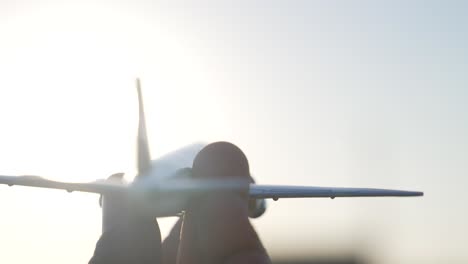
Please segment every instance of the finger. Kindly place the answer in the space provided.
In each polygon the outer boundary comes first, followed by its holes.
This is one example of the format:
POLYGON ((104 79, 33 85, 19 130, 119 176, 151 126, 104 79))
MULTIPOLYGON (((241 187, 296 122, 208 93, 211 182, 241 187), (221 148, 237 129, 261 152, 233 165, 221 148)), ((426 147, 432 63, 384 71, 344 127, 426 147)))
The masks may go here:
POLYGON ((131 263, 152 264, 161 262, 161 241, 159 229, 155 222, 148 221, 135 218, 129 218, 129 221, 122 223, 103 234, 97 243, 93 258, 88 262, 91 264, 106 264, 110 263, 117 264, 131 263))
MULTIPOLYGON (((246 194, 224 192, 198 198, 191 203, 185 216, 182 228, 180 251, 180 263, 269 263, 269 259, 257 235, 248 218, 248 198, 246 194)), ((242 176, 248 178, 250 177, 248 161, 242 151, 234 145, 226 142, 219 142, 206 146, 195 158, 192 171, 195 178, 202 178, 237 177, 242 176)))
POLYGON ((191 263, 195 264, 202 263, 206 263, 201 256, 202 256, 199 242, 197 238, 195 222, 189 219, 192 219, 191 212, 184 212, 184 217, 181 228, 181 239, 179 244, 179 248, 177 258, 177 264, 186 264, 191 263))
MULTIPOLYGON (((103 200, 103 209, 105 214, 104 221, 104 232, 97 243, 94 254, 89 263, 95 264, 114 263, 142 263, 146 264, 153 263, 160 263, 161 259, 161 238, 159 228, 154 217, 141 214, 133 209, 125 194, 120 195, 106 196, 103 200)), ((121 181, 123 175, 112 175, 109 180, 117 180, 121 181)))

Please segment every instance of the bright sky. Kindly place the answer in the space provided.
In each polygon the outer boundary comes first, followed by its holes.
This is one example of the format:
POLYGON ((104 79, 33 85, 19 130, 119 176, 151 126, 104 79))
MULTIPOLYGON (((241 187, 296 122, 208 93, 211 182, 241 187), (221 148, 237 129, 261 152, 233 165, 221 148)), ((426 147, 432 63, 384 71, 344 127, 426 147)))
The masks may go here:
MULTIPOLYGON (((124 1, 120 4, 102 1, 39 1, 7 1, 0 2, 0 175, 34 174, 67 181, 90 181, 116 172, 133 170, 137 114, 134 80, 137 76, 142 79, 153 158, 190 142, 226 140, 234 142, 247 153, 256 180, 263 183, 354 186, 413 189, 427 192, 423 199, 388 199, 282 200, 270 204, 269 212, 254 223, 271 255, 323 255, 352 253, 378 263, 463 263, 468 261, 466 227, 468 220, 464 195, 468 171, 468 74, 468 30, 467 5, 459 1, 388 1, 384 3, 369 1, 331 3, 327 1, 269 1, 198 4, 164 4, 151 1, 124 1)), ((0 187, 2 233, 0 263, 87 263, 100 233, 100 210, 95 196, 17 187, 0 187)), ((165 220, 165 233, 171 220, 165 220)))

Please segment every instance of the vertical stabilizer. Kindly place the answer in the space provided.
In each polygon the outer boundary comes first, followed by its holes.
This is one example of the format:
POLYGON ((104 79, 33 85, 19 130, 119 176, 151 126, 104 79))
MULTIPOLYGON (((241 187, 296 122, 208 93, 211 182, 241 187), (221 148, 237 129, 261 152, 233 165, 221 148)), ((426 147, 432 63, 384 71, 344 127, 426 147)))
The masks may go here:
POLYGON ((137 78, 136 83, 138 96, 139 114, 139 123, 137 141, 137 177, 143 174, 149 169, 151 164, 151 160, 148 142, 145 115, 144 111, 143 98, 141 90, 140 80, 137 78))
MULTIPOLYGON (((136 80, 136 85, 138 97, 139 111, 139 122, 137 140, 137 151, 136 155, 137 161, 137 177, 139 177, 149 170, 151 164, 151 160, 148 143, 143 103, 143 98, 139 79, 136 80)), ((126 197, 119 195, 108 195, 110 194, 101 196, 100 202, 102 207, 102 232, 104 233, 115 227, 121 220, 121 216, 126 212, 121 212, 122 204, 126 202, 126 197)), ((123 183, 123 174, 115 174, 109 177, 108 181, 123 183)))

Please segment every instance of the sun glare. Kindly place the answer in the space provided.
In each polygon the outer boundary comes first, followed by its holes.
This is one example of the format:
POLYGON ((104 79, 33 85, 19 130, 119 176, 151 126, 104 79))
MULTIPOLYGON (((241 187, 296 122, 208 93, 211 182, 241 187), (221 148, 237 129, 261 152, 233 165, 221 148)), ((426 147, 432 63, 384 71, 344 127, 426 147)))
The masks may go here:
MULTIPOLYGON (((186 51, 171 35, 159 28, 148 28, 148 23, 128 10, 89 7, 78 5, 45 5, 40 8, 23 8, 23 12, 6 18, 5 28, 1 28, 5 41, 0 44, 1 100, 0 109, 1 121, 10 128, 2 130, 0 159, 3 173, 18 174, 43 174, 50 178, 63 180, 86 181, 104 177, 117 171, 132 171, 134 164, 135 142, 137 117, 134 81, 137 76, 142 78, 145 97, 174 98, 167 89, 150 90, 148 86, 166 87, 170 79, 181 79, 180 76, 195 76, 196 72, 186 71, 190 66, 190 61, 185 57, 186 51), (154 74, 165 77, 157 79, 154 74)), ((171 114, 179 111, 166 100, 158 100, 157 110, 172 109, 164 114, 166 121, 173 118, 171 114)), ((176 145, 178 139, 173 139, 170 133, 164 133, 163 145, 159 150, 168 150, 176 145)), ((148 102, 147 109, 152 113, 154 108, 148 102)), ((182 97, 179 102, 184 103, 182 97)))
MULTIPOLYGON (((0 120, 2 128, 0 132, 0 172, 5 175, 39 175, 51 179, 66 181, 85 182, 104 178, 116 172, 127 172, 127 180, 132 180, 134 173, 138 114, 135 81, 136 77, 141 77, 153 158, 192 140, 173 131, 182 131, 177 121, 190 106, 189 100, 197 101, 200 90, 186 93, 188 97, 181 97, 172 87, 190 87, 195 79, 200 80, 202 69, 193 66, 187 48, 163 26, 158 27, 124 7, 90 7, 85 4, 53 5, 29 3, 11 8, 19 11, 0 17, 0 31, 2 38, 0 45, 0 120), (172 102, 177 99, 176 108, 172 102)), ((96 239, 99 234, 100 216, 97 206, 97 196, 73 195, 29 189, 21 192, 21 188, 15 187, 19 195, 15 196, 21 209, 13 219, 21 218, 21 210, 30 208, 24 205, 32 201, 41 205, 38 210, 49 229, 66 229, 83 221, 94 221, 85 224, 86 228, 81 237, 96 239), (77 215, 86 215, 62 222, 56 210, 71 211, 77 215), (50 227, 59 221, 59 226, 50 227)), ((92 252, 93 242, 84 242, 90 249, 81 248, 76 258, 78 264, 92 252)), ((174 221, 169 219, 162 222, 161 228, 165 235, 174 221)), ((22 248, 9 241, 11 249, 22 248)))

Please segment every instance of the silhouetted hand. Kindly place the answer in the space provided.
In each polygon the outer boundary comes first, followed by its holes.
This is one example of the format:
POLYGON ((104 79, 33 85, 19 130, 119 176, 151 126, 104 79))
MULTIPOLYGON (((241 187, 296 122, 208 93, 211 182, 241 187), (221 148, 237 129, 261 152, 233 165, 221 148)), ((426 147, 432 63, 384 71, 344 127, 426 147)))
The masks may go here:
MULTIPOLYGON (((208 195, 194 200, 190 205, 184 216, 175 226, 163 244, 163 254, 164 264, 228 263, 232 264, 243 263, 271 263, 268 256, 248 218, 248 194, 232 193, 223 193, 208 195)), ((241 176, 250 177, 248 161, 242 151, 234 145, 224 142, 217 142, 209 145, 199 152, 194 161, 192 172, 194 178, 206 177, 210 178, 219 177, 237 177, 241 176)))
MULTIPOLYGON (((271 263, 267 254, 248 218, 248 194, 224 192, 196 198, 189 205, 184 215, 176 224, 168 237, 161 246, 161 240, 157 223, 151 219, 142 219, 129 215, 132 212, 127 209, 121 211, 126 215, 117 227, 107 234, 103 234, 97 245, 94 257, 89 263, 95 264, 112 263, 127 263, 144 264, 148 263, 179 264, 202 264, 222 263, 229 264, 252 263, 271 263)), ((250 177, 248 161, 240 149, 230 143, 218 142, 209 145, 199 152, 194 161, 192 172, 194 178, 206 177, 210 178, 219 177, 237 177, 241 176, 250 177)))

